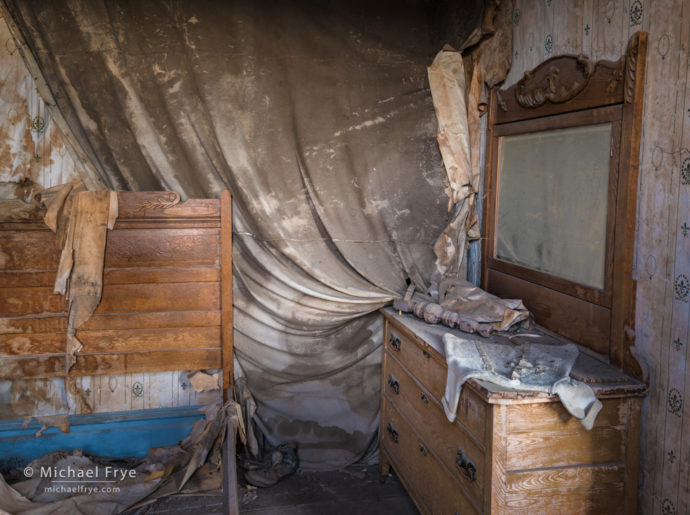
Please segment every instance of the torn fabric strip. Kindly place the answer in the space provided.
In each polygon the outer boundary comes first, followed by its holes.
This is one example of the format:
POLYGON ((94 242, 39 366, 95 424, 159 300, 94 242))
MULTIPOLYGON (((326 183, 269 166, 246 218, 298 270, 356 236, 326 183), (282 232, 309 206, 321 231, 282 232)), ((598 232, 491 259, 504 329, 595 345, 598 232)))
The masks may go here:
POLYGON ((66 373, 76 362, 76 356, 83 346, 76 336, 76 331, 93 313, 99 304, 102 293, 106 238, 107 230, 113 228, 117 215, 117 192, 102 190, 94 192, 81 191, 75 194, 54 288, 55 293, 64 294, 69 301, 69 310, 66 349, 66 373))

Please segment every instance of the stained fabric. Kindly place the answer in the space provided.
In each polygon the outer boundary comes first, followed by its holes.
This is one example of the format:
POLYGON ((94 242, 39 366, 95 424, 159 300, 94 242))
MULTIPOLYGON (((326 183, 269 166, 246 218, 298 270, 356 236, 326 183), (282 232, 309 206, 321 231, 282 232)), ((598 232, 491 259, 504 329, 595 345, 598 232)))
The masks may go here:
MULTIPOLYGON (((573 344, 564 344, 560 345, 524 342, 517 345, 504 344, 459 337, 450 333, 443 335, 444 351, 448 368, 446 387, 442 402, 448 421, 454 422, 463 384, 470 378, 480 379, 502 386, 518 390, 539 391, 557 395, 568 412, 580 421, 587 430, 591 430, 597 415, 603 406, 589 385, 569 377, 579 353, 578 347, 573 344)), ((537 333, 531 336, 538 342, 544 336, 537 333)), ((531 335, 523 333, 523 338, 531 335)))
MULTIPOLYGON (((376 309, 405 291, 407 279, 426 291, 434 265, 433 243, 449 221, 443 167, 435 137, 437 126, 425 69, 440 47, 433 36, 438 34, 430 20, 439 19, 439 6, 430 2, 204 1, 4 0, 4 11, 12 16, 20 45, 39 65, 51 97, 101 182, 113 189, 178 191, 182 197, 215 197, 227 186, 233 193, 235 345, 237 360, 257 401, 256 421, 271 443, 298 442, 301 467, 339 468, 362 457, 371 447, 378 421, 382 327, 376 309)), ((465 2, 467 19, 479 19, 483 2, 465 2)))
POLYGON ((455 208, 452 220, 439 237, 434 246, 434 251, 437 257, 432 282, 431 295, 436 297, 438 293, 438 285, 442 277, 466 277, 466 251, 469 235, 478 238, 474 198, 476 191, 473 187, 467 112, 465 97, 465 74, 461 54, 451 49, 444 49, 438 53, 428 70, 430 88, 438 121, 438 130, 437 139, 447 176, 445 192, 448 198, 448 210, 455 208), (469 234, 473 225, 475 229, 469 234))
POLYGON ((482 324, 490 324, 494 331, 507 331, 516 329, 518 326, 527 328, 531 323, 531 315, 520 299, 501 299, 462 279, 446 280, 441 283, 439 294, 439 303, 442 308, 458 313, 464 318, 472 320, 482 324))
POLYGON ((55 188, 53 192, 47 191, 44 201, 46 208, 45 223, 55 232, 61 234, 64 230, 65 238, 58 238, 58 243, 63 245, 53 292, 65 295, 69 302, 68 325, 66 339, 66 374, 74 365, 82 345, 76 335, 76 330, 91 317, 101 300, 107 230, 113 229, 118 213, 118 198, 116 192, 104 190, 96 191, 80 191, 82 182, 74 183, 55 188), (68 198, 71 206, 67 209, 65 205, 68 198), (64 215, 59 222, 57 213, 64 215))

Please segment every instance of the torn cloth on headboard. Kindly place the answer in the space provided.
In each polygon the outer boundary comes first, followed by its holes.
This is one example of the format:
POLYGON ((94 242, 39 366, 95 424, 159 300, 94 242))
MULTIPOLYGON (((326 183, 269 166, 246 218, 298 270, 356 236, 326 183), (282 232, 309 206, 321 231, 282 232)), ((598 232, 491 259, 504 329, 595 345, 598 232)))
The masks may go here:
POLYGON ((80 191, 80 186, 71 184, 57 188, 54 195, 49 195, 46 200, 46 224, 58 234, 58 245, 62 244, 62 252, 54 288, 55 293, 63 294, 69 301, 69 311, 66 347, 66 373, 76 362, 76 355, 82 346, 76 335, 76 331, 93 313, 100 302, 102 293, 106 238, 106 231, 113 228, 118 212, 118 201, 117 192, 105 190, 95 191, 80 191))

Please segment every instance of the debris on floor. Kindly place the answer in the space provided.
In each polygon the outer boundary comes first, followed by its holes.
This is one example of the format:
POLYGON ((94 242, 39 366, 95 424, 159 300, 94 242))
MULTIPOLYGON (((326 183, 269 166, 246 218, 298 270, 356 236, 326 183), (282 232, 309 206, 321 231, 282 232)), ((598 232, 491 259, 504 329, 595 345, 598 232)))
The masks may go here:
POLYGON ((0 513, 41 515, 46 514, 57 515, 78 513, 101 514, 119 513, 127 509, 144 506, 161 498, 180 493, 217 492, 222 487, 221 467, 221 450, 227 422, 235 424, 237 411, 232 402, 223 406, 216 404, 204 407, 205 418, 197 421, 188 436, 177 445, 151 449, 147 457, 140 460, 117 460, 109 458, 84 456, 79 450, 73 452, 55 451, 35 460, 22 470, 13 471, 6 479, 0 474, 0 513))

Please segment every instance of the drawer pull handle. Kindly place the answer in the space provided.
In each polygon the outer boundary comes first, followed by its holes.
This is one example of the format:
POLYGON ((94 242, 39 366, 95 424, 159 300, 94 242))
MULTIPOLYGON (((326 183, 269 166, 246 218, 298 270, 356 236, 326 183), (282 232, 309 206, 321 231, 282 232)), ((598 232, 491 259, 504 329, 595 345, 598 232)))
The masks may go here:
POLYGON ((423 456, 427 456, 427 452, 423 445, 420 444, 419 447, 420 452, 423 456))
POLYGON ((424 350, 422 352, 424 357, 428 359, 429 357, 430 359, 430 353, 428 351, 424 350))
POLYGON ((389 343, 392 348, 396 351, 399 352, 401 348, 401 342, 399 337, 398 337, 393 333, 392 332, 389 338, 389 343))
POLYGON ((460 470, 463 475, 468 479, 472 481, 476 481, 476 474, 477 470, 475 465, 464 453, 461 448, 458 448, 457 451, 456 463, 460 470))
POLYGON ((422 401, 426 404, 428 404, 429 401, 427 396, 426 396, 424 392, 421 392, 420 396, 422 401))
POLYGON ((391 422, 388 422, 387 427, 386 429, 390 436, 393 441, 393 442, 397 443, 398 441, 398 433, 396 429, 393 426, 391 422))
POLYGON ((400 391, 399 382, 391 375, 389 375, 388 382, 389 385, 396 395, 400 393, 400 391))

